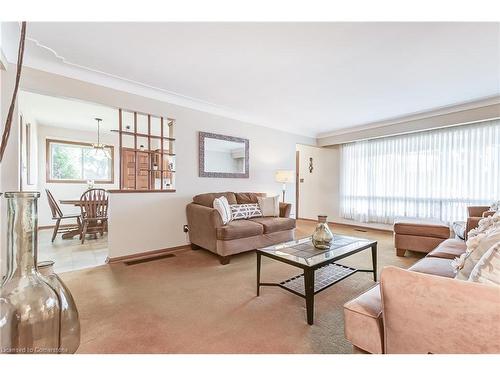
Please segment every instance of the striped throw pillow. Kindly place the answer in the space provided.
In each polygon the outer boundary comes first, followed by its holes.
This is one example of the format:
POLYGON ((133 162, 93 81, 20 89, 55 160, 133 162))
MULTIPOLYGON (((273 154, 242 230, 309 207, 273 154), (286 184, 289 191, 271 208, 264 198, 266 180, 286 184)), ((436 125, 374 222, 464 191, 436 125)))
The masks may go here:
POLYGON ((219 213, 222 219, 222 221, 224 225, 230 222, 232 219, 231 209, 229 204, 227 198, 223 196, 214 199, 213 204, 214 209, 216 209, 219 213))
POLYGON ((258 203, 252 204, 234 204, 230 205, 232 216, 232 220, 246 219, 254 217, 262 217, 262 213, 258 203))

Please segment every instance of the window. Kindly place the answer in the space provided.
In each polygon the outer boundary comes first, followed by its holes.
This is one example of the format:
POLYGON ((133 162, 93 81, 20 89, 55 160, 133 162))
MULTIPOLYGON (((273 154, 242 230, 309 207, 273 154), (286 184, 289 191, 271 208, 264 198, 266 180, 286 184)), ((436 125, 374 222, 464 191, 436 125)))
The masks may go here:
POLYGON ((464 220, 466 216, 466 207, 470 205, 488 205, 500 198, 500 120, 494 120, 479 123, 345 144, 341 149, 341 215, 345 218, 366 222, 392 223, 396 216, 405 216, 425 218, 437 218, 449 223, 458 220, 464 220))
POLYGON ((105 146, 104 150, 94 149, 90 143, 64 141, 47 139, 47 182, 81 183, 85 183, 89 180, 94 180, 95 183, 114 183, 114 177, 113 168, 114 164, 114 150, 113 146, 105 146))

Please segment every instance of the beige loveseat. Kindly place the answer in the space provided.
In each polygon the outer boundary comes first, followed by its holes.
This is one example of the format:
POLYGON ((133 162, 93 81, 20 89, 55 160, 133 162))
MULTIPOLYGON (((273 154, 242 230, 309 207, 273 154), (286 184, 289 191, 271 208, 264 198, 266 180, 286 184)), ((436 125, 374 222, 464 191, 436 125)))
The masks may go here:
POLYGON ((266 195, 262 193, 245 193, 223 192, 220 193, 207 193, 194 196, 192 203, 188 204, 186 209, 191 246, 193 249, 204 248, 218 255, 222 264, 228 264, 231 255, 253 250, 257 248, 268 246, 282 242, 293 240, 296 225, 295 219, 289 218, 292 204, 280 203, 280 217, 259 217, 242 220, 234 220, 223 226, 221 215, 213 206, 214 198, 225 196, 230 204, 258 203, 257 197, 266 195))
POLYGON ((391 266, 383 269, 380 283, 344 305, 345 335, 357 351, 377 353, 500 353, 500 287, 454 279, 455 273, 451 263, 453 259, 466 251, 466 243, 459 239, 448 239, 441 243, 425 257, 406 270, 391 266))

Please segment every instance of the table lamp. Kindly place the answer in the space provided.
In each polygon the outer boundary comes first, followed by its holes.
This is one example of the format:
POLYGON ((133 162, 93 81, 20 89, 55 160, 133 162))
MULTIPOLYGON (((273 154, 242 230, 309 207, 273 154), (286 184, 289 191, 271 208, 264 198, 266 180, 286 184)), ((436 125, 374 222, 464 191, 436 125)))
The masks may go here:
POLYGON ((282 186, 283 202, 285 202, 285 198, 286 184, 288 183, 292 183, 293 181, 294 175, 294 171, 292 170, 277 170, 275 174, 275 181, 283 184, 282 186))

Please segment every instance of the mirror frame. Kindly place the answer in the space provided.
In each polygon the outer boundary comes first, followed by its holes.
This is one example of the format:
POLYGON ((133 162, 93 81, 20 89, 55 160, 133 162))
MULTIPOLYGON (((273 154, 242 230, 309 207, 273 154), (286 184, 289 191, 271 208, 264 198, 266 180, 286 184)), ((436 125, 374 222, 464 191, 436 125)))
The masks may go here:
POLYGON ((205 132, 200 131, 198 139, 199 143, 199 177, 226 178, 249 178, 249 140, 242 138, 218 134, 205 132), (245 173, 235 173, 213 172, 205 172, 205 165, 204 161, 205 157, 205 138, 210 138, 235 142, 244 143, 245 149, 245 173))

